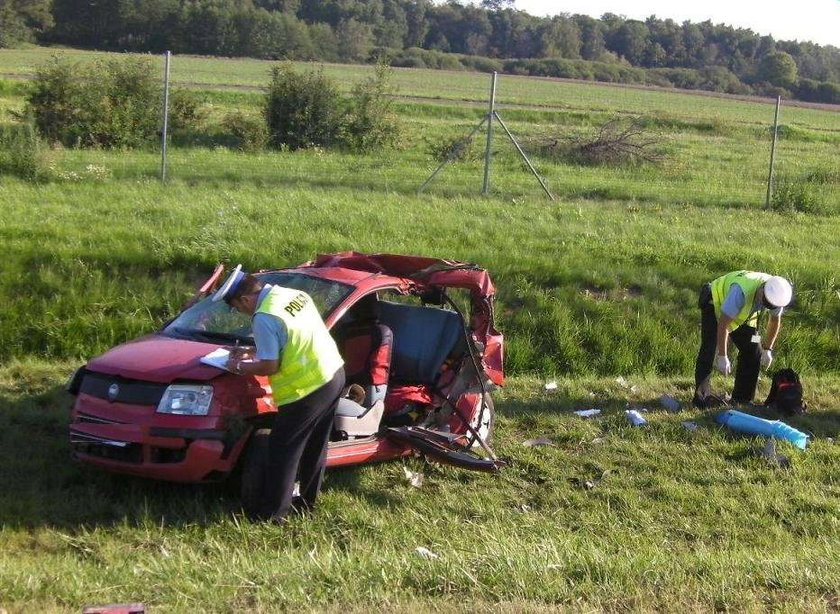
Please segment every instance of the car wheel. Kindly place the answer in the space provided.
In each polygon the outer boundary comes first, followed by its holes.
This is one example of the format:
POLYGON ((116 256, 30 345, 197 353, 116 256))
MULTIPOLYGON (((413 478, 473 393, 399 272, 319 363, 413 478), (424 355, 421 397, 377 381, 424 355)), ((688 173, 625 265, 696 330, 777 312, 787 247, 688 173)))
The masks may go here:
MULTIPOLYGON (((493 399, 489 393, 486 393, 479 398, 480 407, 474 413, 470 424, 479 434, 486 444, 491 444, 495 418, 495 408, 493 399)), ((471 432, 469 435, 469 447, 476 448, 481 446, 476 437, 471 432)))
POLYGON ((254 516, 259 513, 260 501, 264 480, 268 455, 269 436, 272 429, 258 429, 253 432, 247 446, 241 462, 240 491, 240 497, 243 509, 250 516, 254 516))

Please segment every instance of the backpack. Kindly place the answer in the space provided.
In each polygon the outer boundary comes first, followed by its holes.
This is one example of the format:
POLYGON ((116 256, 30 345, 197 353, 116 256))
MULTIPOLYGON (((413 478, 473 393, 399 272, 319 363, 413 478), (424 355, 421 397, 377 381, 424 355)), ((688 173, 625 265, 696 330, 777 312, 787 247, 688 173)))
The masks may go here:
POLYGON ((801 381, 797 373, 793 369, 785 368, 773 373, 770 392, 764 404, 769 407, 773 408, 785 416, 791 416, 805 412, 807 405, 803 401, 803 393, 801 381))

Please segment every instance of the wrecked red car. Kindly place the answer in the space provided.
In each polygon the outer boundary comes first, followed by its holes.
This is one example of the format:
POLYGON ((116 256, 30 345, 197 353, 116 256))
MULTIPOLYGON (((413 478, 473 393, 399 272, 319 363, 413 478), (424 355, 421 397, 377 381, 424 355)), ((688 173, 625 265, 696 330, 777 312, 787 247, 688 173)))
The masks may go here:
MULTIPOLYGON (((442 462, 492 472, 500 466, 488 445, 495 411, 489 390, 503 384, 503 337, 493 326, 494 287, 487 272, 472 264, 424 257, 349 252, 325 255, 293 268, 260 271, 255 274, 266 282, 305 291, 314 299, 344 358, 348 383, 358 384, 355 401, 340 402, 329 447, 329 468, 392 459, 419 451, 442 462)), ((74 374, 67 388, 76 397, 71 411, 70 440, 73 454, 78 461, 115 472, 179 482, 216 481, 241 471, 244 477, 254 470, 264 449, 274 407, 267 378, 236 375, 199 361, 214 349, 253 345, 249 318, 208 297, 224 273, 221 264, 187 307, 160 330, 114 348, 88 362, 74 374)))

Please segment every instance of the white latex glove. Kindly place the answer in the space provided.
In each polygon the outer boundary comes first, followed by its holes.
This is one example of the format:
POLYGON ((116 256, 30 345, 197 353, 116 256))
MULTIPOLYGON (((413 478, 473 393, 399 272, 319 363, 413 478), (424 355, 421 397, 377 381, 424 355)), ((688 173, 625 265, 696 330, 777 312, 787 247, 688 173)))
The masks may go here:
POLYGON ((731 365, 730 361, 726 355, 717 355, 715 361, 715 368, 723 374, 727 376, 731 374, 731 365))
POLYGON ((761 353, 760 364, 765 370, 769 368, 772 363, 773 359, 772 351, 769 349, 762 349, 761 353))

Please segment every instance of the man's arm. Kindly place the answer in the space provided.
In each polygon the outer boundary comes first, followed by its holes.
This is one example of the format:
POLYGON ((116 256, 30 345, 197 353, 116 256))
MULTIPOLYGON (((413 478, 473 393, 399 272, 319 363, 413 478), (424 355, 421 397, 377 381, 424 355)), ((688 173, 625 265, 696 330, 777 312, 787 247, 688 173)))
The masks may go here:
POLYGON ((722 312, 718 320, 717 335, 717 345, 716 354, 719 356, 726 356, 727 352, 729 332, 729 324, 732 322, 733 318, 723 313, 722 312))
POLYGON ((258 375, 269 376, 275 374, 279 369, 279 359, 255 360, 249 360, 233 359, 228 364, 230 370, 237 374, 248 375, 258 375))
POLYGON ((254 337, 256 349, 254 358, 246 359, 241 355, 233 355, 226 366, 235 373, 246 375, 260 375, 269 376, 275 374, 280 368, 283 350, 287 340, 287 331, 282 321, 268 314, 257 314, 252 320, 252 330, 254 337))
POLYGON ((780 327, 781 318, 780 316, 771 314, 769 317, 764 339, 762 345, 762 349, 771 350, 775 342, 781 326, 780 327))

